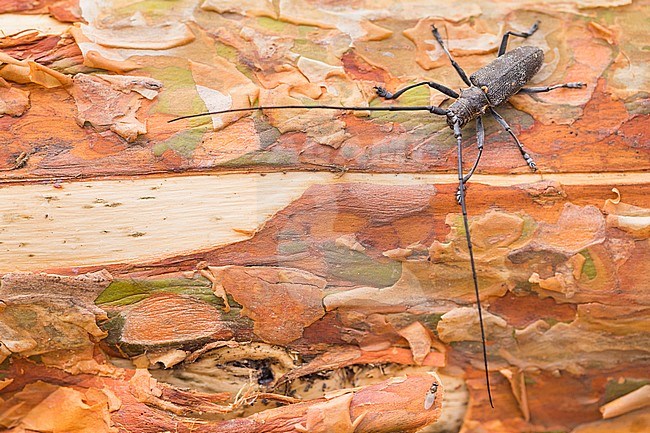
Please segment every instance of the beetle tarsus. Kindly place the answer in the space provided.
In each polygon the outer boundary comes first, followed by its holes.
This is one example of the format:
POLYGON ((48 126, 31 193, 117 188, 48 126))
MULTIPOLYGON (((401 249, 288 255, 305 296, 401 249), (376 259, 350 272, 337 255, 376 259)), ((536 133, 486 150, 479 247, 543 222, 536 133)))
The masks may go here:
POLYGON ((460 196, 463 195, 464 195, 466 191, 466 186, 464 182, 458 185, 455 195, 457 203, 460 205, 462 202, 463 197, 460 196))
POLYGON ((427 86, 440 92, 449 97, 457 99, 460 95, 455 91, 446 86, 436 82, 430 81, 423 81, 416 83, 412 84, 400 89, 393 93, 388 92, 385 88, 378 86, 374 86, 377 95, 386 99, 396 99, 406 92, 412 89, 422 86, 427 86))
POLYGON ((503 117, 500 116, 494 109, 490 107, 489 109, 491 113, 494 118, 504 129, 511 137, 517 146, 523 158, 531 169, 536 172, 537 167, 531 156, 528 154, 523 145, 519 140, 503 117))
POLYGON ((516 36, 524 38, 527 38, 531 36, 538 30, 540 22, 538 19, 529 30, 525 32, 517 32, 509 31, 504 34, 498 51, 497 57, 501 56, 506 52, 509 36, 516 36))
POLYGON ((533 87, 524 87, 519 90, 519 93, 538 93, 549 92, 556 89, 564 88, 577 89, 582 88, 587 86, 586 83, 580 82, 569 82, 571 83, 558 84, 549 86, 533 87))
POLYGON ((528 165, 531 169, 533 171, 537 171, 537 167, 536 164, 532 158, 526 153, 523 156, 528 165))
POLYGON ((375 91, 378 96, 387 99, 393 99, 393 94, 389 92, 384 88, 380 86, 374 86, 375 91))

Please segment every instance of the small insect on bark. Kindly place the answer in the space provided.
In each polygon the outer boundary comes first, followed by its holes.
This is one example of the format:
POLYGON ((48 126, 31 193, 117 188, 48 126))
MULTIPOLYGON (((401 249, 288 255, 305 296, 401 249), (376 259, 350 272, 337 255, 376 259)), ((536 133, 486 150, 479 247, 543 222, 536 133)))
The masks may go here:
MULTIPOLYGON (((354 107, 319 105, 311 106, 291 105, 238 108, 221 111, 200 113, 176 118, 168 122, 208 115, 257 110, 318 109, 360 111, 426 111, 439 116, 444 116, 457 141, 457 167, 459 187, 455 196, 461 208, 469 256, 480 326, 486 384, 490 405, 494 408, 490 384, 485 331, 476 270, 468 221, 465 197, 466 184, 476 170, 484 148, 485 134, 482 118, 488 112, 511 137, 528 166, 533 170, 537 169, 535 163, 506 121, 494 109, 516 94, 523 93, 540 93, 562 88, 575 89, 585 87, 585 83, 575 82, 538 87, 524 87, 527 83, 539 70, 543 64, 544 56, 542 49, 531 46, 522 46, 506 52, 509 36, 527 38, 537 31, 539 24, 538 20, 528 31, 522 32, 508 31, 503 35, 496 59, 468 77, 446 47, 436 27, 432 25, 432 34, 462 80, 469 87, 461 89, 460 93, 442 84, 432 81, 418 82, 391 93, 381 86, 374 87, 378 96, 388 100, 395 100, 407 91, 420 86, 428 86, 455 100, 447 109, 437 106, 410 106, 354 107), (464 172, 462 153, 462 136, 461 129, 473 119, 476 123, 478 155, 467 173, 464 172)), ((432 405, 435 398, 435 390, 429 391, 424 406, 432 405)))
POLYGON ((425 396, 424 407, 425 411, 426 410, 430 409, 434 404, 435 402, 439 384, 435 382, 434 381, 425 396))

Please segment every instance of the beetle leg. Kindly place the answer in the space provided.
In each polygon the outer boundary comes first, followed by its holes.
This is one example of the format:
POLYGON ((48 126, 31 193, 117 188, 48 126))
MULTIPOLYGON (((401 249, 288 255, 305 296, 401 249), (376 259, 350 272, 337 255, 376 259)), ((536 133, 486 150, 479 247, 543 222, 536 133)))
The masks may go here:
POLYGON ((536 164, 530 156, 526 151, 521 143, 508 124, 494 109, 490 107, 490 111, 492 115, 497 121, 510 135, 514 140, 518 147, 524 159, 532 170, 535 171, 537 170, 536 164))
POLYGON ((537 93, 548 92, 560 88, 579 88, 586 87, 586 84, 581 82, 572 82, 570 83, 558 84, 550 86, 534 87, 525 87, 520 89, 518 93, 537 93))
POLYGON ((502 39, 501 44, 498 51, 498 57, 502 56, 506 51, 507 44, 509 36, 516 36, 524 38, 527 38, 537 31, 540 23, 540 21, 536 21, 533 25, 528 31, 519 33, 519 32, 508 31, 503 35, 502 39))
POLYGON ((455 69, 461 78, 467 86, 473 86, 466 74, 464 70, 455 61, 446 47, 435 25, 432 25, 432 31, 433 35, 449 59, 452 65, 455 69))
POLYGON ((490 405, 494 407, 492 399, 489 377, 489 373, 486 344, 485 329, 483 322, 483 317, 475 262, 473 252, 469 228, 465 197, 465 182, 463 174, 462 147, 462 137, 460 125, 460 120, 454 116, 453 121, 453 127, 454 135, 457 140, 458 164, 459 193, 457 194, 457 198, 460 205, 462 213, 466 239, 470 261, 474 288, 477 305, 481 335, 486 383, 490 405))
POLYGON ((459 94, 453 90, 441 84, 435 82, 429 81, 424 81, 426 82, 421 82, 407 86, 393 93, 388 92, 385 88, 378 86, 373 87, 376 91, 377 95, 386 99, 396 99, 400 96, 405 92, 416 87, 426 85, 450 97, 458 99, 459 94))
POLYGON ((477 140, 478 154, 473 166, 469 172, 463 178, 463 183, 465 183, 470 179, 477 167, 483 151, 484 143, 485 132, 482 119, 479 115, 476 120, 477 140))

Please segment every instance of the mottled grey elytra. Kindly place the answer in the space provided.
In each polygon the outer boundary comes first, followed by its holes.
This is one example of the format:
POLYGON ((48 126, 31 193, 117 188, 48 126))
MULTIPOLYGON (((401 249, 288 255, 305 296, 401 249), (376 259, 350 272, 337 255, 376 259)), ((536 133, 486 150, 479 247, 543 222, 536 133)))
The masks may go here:
POLYGON ((461 90, 460 96, 447 110, 453 114, 447 116, 448 125, 453 128, 454 115, 460 122, 461 129, 470 121, 483 114, 491 107, 496 107, 520 91, 523 87, 541 68, 543 61, 543 51, 535 47, 526 46, 517 48, 504 54, 471 75, 469 79, 471 86, 461 90))
POLYGON ((482 89, 485 88, 485 93, 491 106, 495 107, 501 104, 511 96, 517 93, 539 70, 543 64, 544 56, 543 51, 537 47, 527 46, 523 46, 507 52, 479 70, 474 73, 469 77, 472 84, 482 89))

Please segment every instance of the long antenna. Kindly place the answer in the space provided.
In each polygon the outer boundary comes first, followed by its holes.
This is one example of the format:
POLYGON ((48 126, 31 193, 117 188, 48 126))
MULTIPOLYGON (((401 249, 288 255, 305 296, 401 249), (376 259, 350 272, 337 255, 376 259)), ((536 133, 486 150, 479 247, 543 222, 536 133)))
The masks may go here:
POLYGON ((200 117, 210 115, 220 114, 261 110, 292 109, 321 109, 359 111, 427 111, 433 114, 440 115, 447 115, 447 110, 434 106, 397 106, 375 107, 350 107, 340 106, 318 105, 309 106, 299 105, 284 105, 280 106, 263 106, 215 111, 206 112, 178 117, 168 121, 170 123, 185 119, 200 117))
MULTIPOLYGON (((461 206, 466 237, 470 259, 473 281, 479 317, 486 384, 490 405, 494 408, 489 377, 485 330, 480 299, 476 269, 472 247, 465 201, 465 179, 463 175, 462 150, 462 140, 459 123, 455 122, 453 128, 455 137, 457 138, 459 187, 458 201, 461 206)), ((195 118, 204 116, 237 112, 247 112, 259 110, 298 109, 321 109, 351 111, 427 111, 435 115, 448 116, 449 110, 435 106, 396 106, 374 107, 355 107, 320 105, 307 106, 301 105, 282 105, 280 106, 263 106, 206 112, 178 117, 167 121, 170 123, 185 119, 195 118)), ((474 172, 475 165, 467 178, 474 172)))
POLYGON ((470 260, 472 274, 480 325, 482 346, 484 365, 485 377, 489 401, 492 408, 494 408, 489 377, 488 362, 486 344, 486 339, 478 283, 477 275, 470 234, 465 199, 465 180, 463 174, 462 149, 462 138, 459 123, 455 122, 453 130, 457 140, 458 156, 458 164, 459 190, 457 196, 462 212, 466 238, 470 260))

